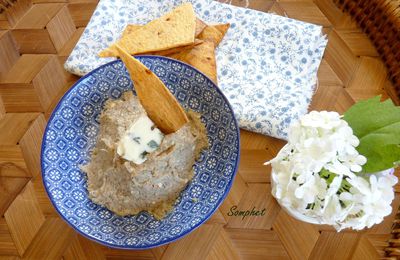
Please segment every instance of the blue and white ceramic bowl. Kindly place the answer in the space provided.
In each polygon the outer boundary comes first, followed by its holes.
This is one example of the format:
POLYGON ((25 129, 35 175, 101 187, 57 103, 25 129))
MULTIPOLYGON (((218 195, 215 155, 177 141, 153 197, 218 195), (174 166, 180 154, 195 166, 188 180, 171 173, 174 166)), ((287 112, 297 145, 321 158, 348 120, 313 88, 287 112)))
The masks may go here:
POLYGON ((121 217, 89 200, 86 184, 86 175, 79 169, 79 165, 87 163, 90 158, 90 151, 94 147, 99 129, 99 118, 104 102, 110 98, 117 99, 125 91, 133 88, 129 75, 121 61, 115 61, 99 67, 78 81, 64 96, 52 114, 44 134, 41 157, 42 174, 44 184, 51 201, 59 213, 72 227, 85 236, 106 246, 129 249, 139 249, 150 248, 174 241, 192 231, 208 219, 222 202, 230 190, 239 163, 239 129, 231 107, 224 96, 214 83, 200 72, 188 65, 172 59, 156 56, 138 56, 139 60, 158 75, 184 108, 189 108, 200 113, 208 131, 209 149, 204 152, 194 166, 195 177, 182 193, 171 213, 159 221, 145 211, 133 216, 121 217))

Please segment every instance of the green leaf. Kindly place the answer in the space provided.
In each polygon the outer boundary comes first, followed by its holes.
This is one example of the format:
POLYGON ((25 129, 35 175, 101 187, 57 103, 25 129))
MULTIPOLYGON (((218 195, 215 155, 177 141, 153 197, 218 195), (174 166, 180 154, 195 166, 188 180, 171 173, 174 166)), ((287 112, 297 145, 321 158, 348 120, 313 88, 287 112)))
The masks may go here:
POLYGON ((374 172, 383 170, 394 167, 400 160, 400 107, 396 107, 389 99, 383 102, 380 102, 380 96, 379 96, 363 101, 361 101, 352 106, 348 111, 344 113, 344 118, 353 130, 354 134, 359 138, 360 144, 357 148, 358 152, 367 158, 367 162, 363 167, 363 172, 374 172))
POLYGON ((364 156, 366 156, 368 160, 366 165, 363 166, 363 171, 371 173, 391 168, 395 166, 400 163, 400 152, 399 145, 388 145, 375 150, 378 151, 368 150, 362 151, 364 156))
POLYGON ((338 175, 324 168, 322 168, 320 172, 320 175, 324 178, 325 178, 328 185, 330 185, 335 177, 338 175))

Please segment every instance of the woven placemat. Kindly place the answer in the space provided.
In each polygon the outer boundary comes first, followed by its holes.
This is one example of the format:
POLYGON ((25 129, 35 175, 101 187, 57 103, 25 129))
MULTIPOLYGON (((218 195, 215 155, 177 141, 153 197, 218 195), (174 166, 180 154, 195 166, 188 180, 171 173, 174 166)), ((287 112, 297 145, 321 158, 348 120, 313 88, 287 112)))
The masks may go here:
POLYGON ((12 7, 12 5, 18 0, 0 0, 0 14, 7 10, 7 9, 12 7))
POLYGON ((393 84, 393 98, 396 103, 400 105, 400 0, 370 0, 366 1, 354 0, 335 0, 337 6, 351 15, 351 16, 369 37, 379 53, 381 58, 384 62, 388 70, 389 76, 393 84))
MULTIPOLYGON (((391 234, 398 231, 392 229, 397 213, 395 209, 381 224, 362 232, 347 231, 339 233, 327 226, 317 226, 300 222, 287 215, 270 195, 270 168, 263 166, 263 162, 271 159, 285 143, 279 140, 245 131, 241 131, 241 160, 238 173, 231 191, 223 204, 212 218, 193 233, 180 240, 165 246, 143 251, 127 251, 107 248, 84 238, 71 229, 58 215, 49 201, 43 187, 40 170, 40 145, 47 119, 60 98, 78 78, 65 72, 62 65, 82 33, 96 6, 96 0, 19 0, 13 6, 0 15, 0 230, 0 259, 132 259, 325 259, 329 258, 344 259, 376 259, 398 254, 397 242, 391 234), (235 205, 240 210, 265 209, 266 215, 240 218, 227 215, 235 205)), ((388 78, 385 66, 374 46, 348 14, 342 12, 332 0, 310 0, 294 1, 254 0, 244 1, 234 0, 231 4, 242 5, 248 3, 248 7, 322 25, 329 41, 318 74, 319 86, 314 96, 310 109, 321 110, 334 110, 342 113, 358 100, 381 94, 386 99, 394 87, 388 78)), ((400 204, 400 186, 397 185, 393 208, 397 209, 400 204)))

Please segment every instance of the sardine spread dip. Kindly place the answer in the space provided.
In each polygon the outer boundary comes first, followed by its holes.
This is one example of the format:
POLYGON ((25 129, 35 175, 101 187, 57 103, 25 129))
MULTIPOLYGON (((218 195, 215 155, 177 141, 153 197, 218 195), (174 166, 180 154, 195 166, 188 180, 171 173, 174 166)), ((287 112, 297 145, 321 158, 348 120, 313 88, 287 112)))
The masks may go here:
POLYGON ((180 193, 194 176, 193 165, 203 149, 207 148, 208 144, 205 126, 200 120, 200 115, 192 111, 188 112, 189 122, 182 127, 177 132, 163 136, 155 126, 151 126, 148 131, 155 131, 149 132, 136 130, 136 132, 144 132, 143 136, 135 136, 135 130, 131 134, 132 129, 136 129, 140 121, 147 122, 147 126, 150 127, 146 112, 135 95, 130 91, 126 91, 120 99, 107 101, 100 117, 100 129, 96 144, 92 152, 90 162, 80 167, 87 175, 87 187, 89 195, 93 202, 106 207, 117 214, 122 216, 136 214, 142 211, 147 211, 153 214, 158 219, 163 218, 172 208, 180 193), (126 150, 132 149, 133 145, 137 145, 133 149, 143 149, 143 152, 131 152, 129 156, 126 150), (154 140, 150 140, 151 136, 155 136, 154 140), (144 144, 139 141, 146 140, 144 144))

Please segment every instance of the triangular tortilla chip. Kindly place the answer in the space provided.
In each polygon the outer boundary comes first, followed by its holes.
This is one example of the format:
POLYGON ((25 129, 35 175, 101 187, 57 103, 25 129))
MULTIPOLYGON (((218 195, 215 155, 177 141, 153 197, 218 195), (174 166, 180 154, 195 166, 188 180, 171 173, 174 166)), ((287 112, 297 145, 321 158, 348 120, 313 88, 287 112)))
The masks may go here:
POLYGON ((168 56, 180 60, 193 66, 203 73, 216 83, 217 83, 217 73, 216 68, 215 49, 213 41, 206 41, 188 50, 182 52, 170 55, 168 56))
MULTIPOLYGON (((175 53, 185 50, 190 49, 204 41, 197 39, 195 39, 194 43, 190 45, 182 46, 165 50, 152 52, 136 53, 138 54, 142 54, 159 55, 164 56, 175 53)), ((135 37, 135 31, 144 26, 140 25, 132 24, 128 24, 125 28, 121 35, 120 39, 127 37, 135 37)), ((195 36, 197 37, 203 30, 207 25, 201 20, 198 18, 196 18, 196 29, 195 36)))
POLYGON ((117 45, 115 46, 119 56, 125 65, 132 79, 138 97, 142 105, 150 118, 165 135, 176 131, 189 121, 183 109, 175 98, 161 80, 149 69, 143 64, 117 45))
POLYGON ((221 24, 211 25, 221 32, 224 37, 226 33, 230 27, 230 24, 228 23, 226 24, 221 24))
MULTIPOLYGON (((135 31, 140 28, 144 26, 145 25, 129 24, 125 27, 125 28, 121 35, 120 39, 127 37, 134 37, 136 36, 132 33, 135 31)), ((196 18, 195 37, 197 37, 204 29, 207 25, 202 20, 197 17, 196 18)))
POLYGON ((202 20, 197 17, 196 18, 196 22, 195 37, 196 37, 206 28, 207 24, 202 21, 202 20))
POLYGON ((143 27, 143 25, 129 24, 125 27, 125 28, 121 35, 120 39, 128 37, 134 37, 134 36, 133 32, 137 30, 142 27, 143 27))
POLYGON ((223 24, 219 25, 210 25, 208 26, 199 34, 198 39, 206 41, 211 41, 213 42, 215 47, 217 47, 222 40, 224 36, 230 25, 231 24, 223 24))
POLYGON ((169 55, 187 50, 192 49, 193 47, 198 45, 202 43, 204 41, 197 39, 195 39, 194 43, 190 45, 183 46, 169 49, 160 51, 144 53, 142 54, 155 55, 165 56, 169 55))
MULTIPOLYGON (((149 23, 135 30, 135 37, 128 37, 122 38, 116 43, 130 54, 134 54, 141 53, 164 50, 181 46, 189 45, 194 43, 196 24, 196 17, 192 5, 189 3, 185 3, 159 18, 149 22, 149 23)), ((108 48, 99 53, 100 58, 101 57, 117 56, 117 52, 115 48, 115 43, 108 48)))

